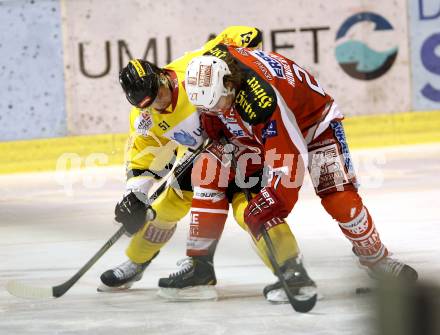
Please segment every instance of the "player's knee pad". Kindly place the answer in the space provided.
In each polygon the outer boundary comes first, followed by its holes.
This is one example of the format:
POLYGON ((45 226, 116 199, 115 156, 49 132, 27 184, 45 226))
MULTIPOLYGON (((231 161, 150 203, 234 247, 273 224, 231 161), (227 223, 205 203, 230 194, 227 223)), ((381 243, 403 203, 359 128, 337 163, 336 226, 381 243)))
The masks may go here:
POLYGON ((347 191, 336 192, 325 195, 321 200, 321 202, 324 208, 336 221, 341 223, 348 222, 352 220, 361 213, 364 207, 361 198, 356 191, 347 190, 347 191))

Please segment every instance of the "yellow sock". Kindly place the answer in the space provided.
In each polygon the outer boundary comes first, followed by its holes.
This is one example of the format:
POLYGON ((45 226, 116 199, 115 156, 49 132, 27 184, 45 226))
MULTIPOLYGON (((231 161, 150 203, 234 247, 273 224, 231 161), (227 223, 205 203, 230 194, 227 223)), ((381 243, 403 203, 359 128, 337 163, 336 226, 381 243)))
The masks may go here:
POLYGON ((175 230, 177 222, 183 218, 188 212, 191 206, 192 192, 188 191, 180 191, 181 193, 171 188, 168 188, 154 203, 152 206, 155 209, 157 216, 155 220, 146 223, 142 229, 132 237, 130 244, 126 250, 126 254, 130 260, 138 264, 143 263, 151 259, 168 241, 172 236, 175 230))
MULTIPOLYGON (((283 265, 286 260, 297 257, 299 253, 299 248, 295 237, 286 221, 283 223, 279 224, 268 230, 268 233, 273 243, 275 249, 276 259, 279 265, 283 265)), ((252 236, 252 239, 256 247, 258 254, 268 268, 269 267, 273 273, 273 270, 267 255, 267 245, 262 237, 257 241, 253 237, 244 221, 244 211, 248 203, 244 194, 245 193, 238 193, 234 195, 232 203, 234 217, 238 224, 252 236)))

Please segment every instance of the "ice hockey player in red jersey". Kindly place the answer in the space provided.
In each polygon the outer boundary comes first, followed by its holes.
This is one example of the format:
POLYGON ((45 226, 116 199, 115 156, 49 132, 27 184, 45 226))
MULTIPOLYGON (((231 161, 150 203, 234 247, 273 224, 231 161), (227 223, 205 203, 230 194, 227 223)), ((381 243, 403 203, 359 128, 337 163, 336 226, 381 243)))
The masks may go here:
MULTIPOLYGON (((183 218, 190 209, 193 196, 193 188, 191 184, 191 171, 187 171, 178 185, 174 184, 167 188, 151 207, 146 207, 143 200, 154 186, 155 182, 168 173, 171 166, 189 150, 193 150, 199 147, 206 137, 200 126, 199 113, 189 101, 183 87, 186 67, 190 60, 221 43, 257 48, 261 47, 261 33, 256 27, 232 26, 227 28, 216 37, 205 44, 202 48, 186 54, 161 69, 146 61, 138 59, 131 60, 120 74, 120 82, 129 102, 133 105, 130 115, 130 133, 127 151, 127 175, 126 192, 115 208, 115 219, 124 225, 127 231, 134 235, 126 251, 128 258, 125 262, 104 272, 101 276, 100 291, 116 291, 130 288, 136 281, 140 280, 145 270, 174 233, 177 222, 183 218)), ((209 299, 216 298, 217 294, 215 289, 216 279, 214 268, 214 254, 217 243, 221 236, 223 224, 226 220, 225 210, 220 210, 216 213, 211 207, 203 208, 203 201, 198 205, 201 220, 215 216, 217 229, 207 238, 203 239, 203 232, 189 241, 189 257, 181 262, 186 278, 184 282, 179 282, 179 286, 197 286, 193 289, 185 290, 186 298, 181 295, 170 298, 209 299), (186 276, 191 272, 195 276, 186 276)), ((295 279, 296 292, 309 288, 316 291, 316 285, 308 276, 299 256, 300 252, 295 238, 287 225, 280 225, 270 232, 272 238, 277 241, 278 261, 285 263, 289 259, 289 267, 295 279)), ((194 190, 194 199, 208 197, 228 207, 228 198, 231 199, 233 211, 240 217, 239 224, 244 227, 243 214, 246 200, 240 190, 231 182, 228 189, 228 197, 219 198, 211 193, 198 189, 194 190)), ((280 290, 276 289, 265 290, 266 298, 272 302, 281 302, 275 293, 280 290)), ((257 252, 261 255, 266 264, 270 265, 265 257, 265 241, 259 241, 256 245, 257 252)), ((161 280, 158 284, 162 287, 176 286, 175 277, 161 280)))
POLYGON ((269 230, 291 212, 298 198, 298 193, 303 181, 305 170, 309 170, 316 194, 321 198, 322 207, 338 222, 340 230, 353 246, 352 250, 373 277, 388 275, 415 281, 419 275, 413 268, 396 259, 390 257, 390 253, 381 240, 372 218, 358 193, 358 186, 342 123, 343 115, 332 97, 327 94, 315 78, 293 61, 276 53, 220 45, 203 55, 193 59, 188 66, 185 80, 186 90, 189 100, 203 111, 202 122, 208 135, 214 139, 242 131, 259 142, 264 153, 264 164, 269 172, 267 184, 250 201, 244 211, 244 220, 255 239, 260 239, 261 229, 269 230), (228 130, 219 134, 222 125, 228 130))

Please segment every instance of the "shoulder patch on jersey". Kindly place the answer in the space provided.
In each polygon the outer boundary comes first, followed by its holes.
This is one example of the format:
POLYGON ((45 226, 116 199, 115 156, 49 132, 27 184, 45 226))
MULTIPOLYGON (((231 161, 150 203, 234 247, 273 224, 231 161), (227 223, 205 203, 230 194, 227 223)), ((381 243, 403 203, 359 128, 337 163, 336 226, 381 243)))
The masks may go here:
POLYGON ((271 116, 275 109, 277 104, 276 95, 270 84, 269 84, 260 77, 252 70, 248 69, 246 72, 246 78, 237 94, 235 101, 235 107, 243 120, 252 125, 264 122, 266 120, 271 116))
POLYGON ((152 128, 153 124, 153 122, 150 115, 146 113, 142 113, 135 119, 134 126, 134 127, 137 133, 141 135, 147 135, 148 131, 152 128))
POLYGON ((271 121, 266 124, 266 125, 262 130, 262 136, 263 141, 268 138, 277 136, 278 135, 277 126, 276 120, 271 120, 271 121))

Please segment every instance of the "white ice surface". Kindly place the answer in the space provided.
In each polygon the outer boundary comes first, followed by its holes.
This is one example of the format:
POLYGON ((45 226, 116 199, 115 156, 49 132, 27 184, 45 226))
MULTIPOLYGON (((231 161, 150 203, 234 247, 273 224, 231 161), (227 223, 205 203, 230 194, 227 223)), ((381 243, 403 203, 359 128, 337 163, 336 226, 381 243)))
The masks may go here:
MULTIPOLYGON (((175 262, 184 256, 188 217, 181 221, 173 238, 162 250, 160 255, 147 270, 143 279, 127 293, 96 293, 100 273, 125 260, 124 250, 129 240, 124 236, 63 298, 46 300, 24 300, 9 295, 4 288, 7 280, 14 279, 41 286, 52 286, 65 281, 83 265, 118 228, 112 221, 113 207, 123 191, 123 171, 120 167, 85 170, 63 176, 50 173, 21 174, 0 176, 0 334, 169 334, 351 334, 374 334, 375 316, 371 297, 355 295, 355 288, 370 285, 370 280, 352 256, 350 244, 344 239, 335 222, 324 212, 307 179, 289 222, 299 241, 309 273, 316 281, 323 298, 309 314, 296 314, 289 305, 271 305, 265 301, 261 293, 264 285, 276 280, 253 252, 249 238, 232 220, 228 220, 215 260, 220 300, 211 302, 170 303, 156 296, 158 278, 166 276, 175 269, 175 262), (60 182, 70 179, 73 184, 72 188, 60 186, 60 182), (98 188, 93 181, 102 183, 98 188)), ((440 215, 440 144, 433 144, 352 152, 361 184, 361 194, 374 219, 383 240, 396 257, 414 266, 423 279, 440 283, 440 215)))

